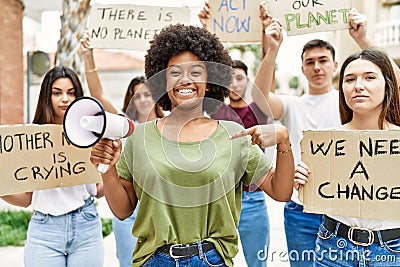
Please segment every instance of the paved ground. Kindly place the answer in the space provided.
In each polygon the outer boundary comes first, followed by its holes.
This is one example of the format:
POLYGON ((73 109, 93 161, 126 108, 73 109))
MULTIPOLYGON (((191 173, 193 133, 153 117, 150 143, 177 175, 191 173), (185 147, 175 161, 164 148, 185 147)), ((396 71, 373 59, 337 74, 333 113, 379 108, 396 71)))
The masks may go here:
MULTIPOLYGON (((268 267, 289 267, 289 264, 287 260, 286 245, 283 227, 283 209, 284 203, 279 203, 274 201, 267 197, 268 208, 271 228, 271 247, 268 253, 268 267)), ((0 248, 0 267, 23 267, 23 247, 6 247, 4 248, 0 248)), ((115 255, 115 242, 114 235, 112 233, 104 239, 105 251, 105 260, 104 267, 118 267, 118 262, 115 255)), ((104 199, 101 199, 98 206, 100 215, 103 217, 112 217, 111 213, 104 199)), ((234 260, 236 267, 247 267, 242 253, 240 252, 234 260)), ((7 208, 10 207, 0 200, 0 208, 7 208)))

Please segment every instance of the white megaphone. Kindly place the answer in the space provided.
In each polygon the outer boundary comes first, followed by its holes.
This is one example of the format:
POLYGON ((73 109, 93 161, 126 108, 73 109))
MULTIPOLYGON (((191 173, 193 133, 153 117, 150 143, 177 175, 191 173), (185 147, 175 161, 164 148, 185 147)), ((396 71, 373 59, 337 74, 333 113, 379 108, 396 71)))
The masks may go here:
MULTIPOLYGON (((87 96, 83 96, 73 101, 68 107, 64 116, 63 125, 65 135, 68 141, 75 146, 82 148, 87 148, 96 144, 101 138, 105 138, 115 140, 127 137, 133 133, 134 127, 133 122, 124 116, 106 112, 100 102, 95 98, 87 96)), ((99 172, 104 173, 108 170, 108 165, 104 164, 99 164, 98 169, 99 172)))

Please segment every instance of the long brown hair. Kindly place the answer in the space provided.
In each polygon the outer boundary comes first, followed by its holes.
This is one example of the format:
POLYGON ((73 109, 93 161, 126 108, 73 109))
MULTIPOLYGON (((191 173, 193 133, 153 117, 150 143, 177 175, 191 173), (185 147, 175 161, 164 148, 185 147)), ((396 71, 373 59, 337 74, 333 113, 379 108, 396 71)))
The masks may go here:
POLYGON ((77 74, 71 69, 67 67, 63 66, 56 66, 48 71, 45 76, 41 84, 41 88, 38 100, 36 111, 34 116, 33 123, 38 124, 50 124, 54 122, 55 113, 53 109, 51 100, 52 92, 52 88, 55 81, 60 78, 69 78, 71 81, 75 90, 75 97, 78 98, 83 96, 83 89, 81 83, 77 74))
POLYGON ((353 117, 353 112, 347 104, 344 97, 343 88, 344 72, 347 66, 353 61, 360 59, 368 60, 378 66, 382 73, 385 81, 385 94, 382 106, 382 110, 379 117, 378 123, 379 129, 383 129, 384 119, 391 123, 400 126, 400 110, 399 89, 398 85, 392 64, 386 53, 377 49, 371 48, 355 53, 349 56, 344 62, 340 70, 339 83, 339 106, 341 123, 345 124, 351 121, 353 117))
MULTIPOLYGON (((135 93, 134 89, 136 88, 134 87, 140 84, 145 84, 146 80, 144 76, 137 76, 132 79, 129 84, 125 95, 124 100, 122 111, 126 114, 129 107, 129 114, 127 114, 128 117, 133 120, 137 120, 139 115, 138 111, 134 105, 132 103, 130 107, 129 105, 130 101, 132 100, 133 101, 133 97, 135 93)), ((160 105, 155 101, 155 110, 157 118, 161 118, 165 116, 160 105)))

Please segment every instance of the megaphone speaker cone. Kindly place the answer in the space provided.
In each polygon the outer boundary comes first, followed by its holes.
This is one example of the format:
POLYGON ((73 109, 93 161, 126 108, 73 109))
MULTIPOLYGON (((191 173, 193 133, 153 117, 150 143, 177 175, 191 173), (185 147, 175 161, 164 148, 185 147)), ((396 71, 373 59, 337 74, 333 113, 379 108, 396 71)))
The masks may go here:
MULTIPOLYGON (((106 112, 100 102, 93 97, 83 96, 72 102, 67 109, 65 114, 63 124, 65 136, 70 143, 78 147, 85 148, 93 146, 102 138, 106 138, 114 140, 130 136, 134 130, 134 126, 133 122, 124 116, 118 115, 112 113, 106 112)), ((107 171, 109 165, 99 164, 98 171, 103 173, 107 171)))
POLYGON ((65 135, 69 142, 75 146, 83 148, 91 147, 98 142, 101 138, 105 138, 115 140, 130 136, 134 130, 134 123, 124 116, 106 112, 99 101, 92 97, 85 96, 79 98, 72 102, 66 111, 63 123, 65 135))
POLYGON ((86 96, 84 96, 75 100, 71 103, 67 109, 64 117, 63 126, 65 135, 68 141, 75 146, 79 147, 84 148, 90 147, 97 143, 102 137, 106 129, 106 117, 104 109, 100 102, 94 98, 86 96), (92 117, 95 116, 96 120, 90 119, 89 125, 90 124, 91 129, 87 129, 81 126, 81 120, 85 121, 88 117, 92 117), (96 131, 91 131, 93 127, 96 131))

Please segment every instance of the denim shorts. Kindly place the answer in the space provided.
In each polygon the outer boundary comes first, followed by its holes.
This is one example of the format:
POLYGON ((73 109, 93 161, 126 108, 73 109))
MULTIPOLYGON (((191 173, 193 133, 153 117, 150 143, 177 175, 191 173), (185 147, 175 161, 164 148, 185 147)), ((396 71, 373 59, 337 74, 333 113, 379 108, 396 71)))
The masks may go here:
POLYGON ((323 215, 311 213, 307 213, 303 211, 303 206, 293 201, 290 201, 286 203, 284 210, 284 225, 288 251, 288 257, 290 261, 290 265, 293 267, 309 267, 313 265, 315 244, 317 237, 318 229, 321 224, 323 219, 323 215))
POLYGON ((129 217, 124 220, 120 220, 114 216, 112 219, 112 228, 115 236, 116 252, 120 267, 132 267, 132 257, 133 253, 137 240, 137 239, 132 233, 132 228, 136 218, 138 207, 137 203, 134 213, 129 217))
POLYGON ((265 198, 265 193, 262 191, 257 191, 253 192, 242 192, 242 206, 239 224, 238 225, 238 230, 242 246, 243 252, 247 265, 253 267, 263 267, 267 266, 268 250, 270 242, 270 229, 268 213, 265 198))
POLYGON ((103 266, 104 252, 101 221, 96 208, 91 199, 88 199, 82 207, 63 215, 55 216, 35 211, 32 216, 29 225, 24 251, 24 261, 26 267, 54 267, 63 266, 74 267, 89 266, 94 267, 103 266))

